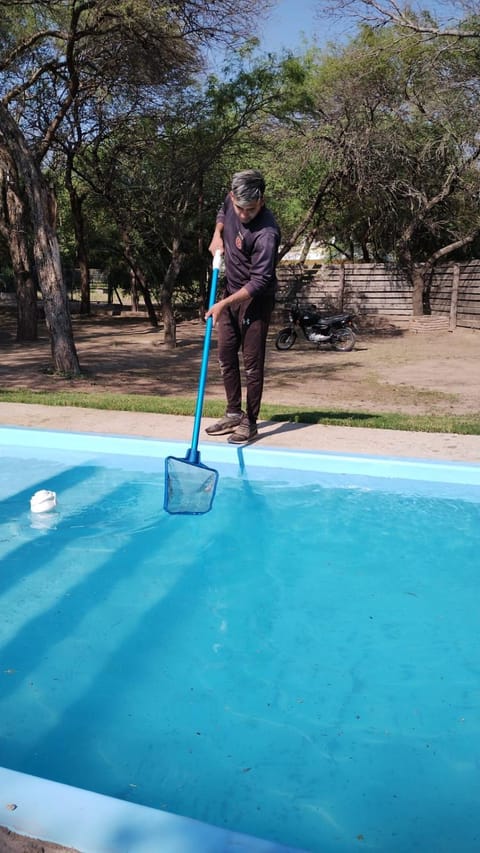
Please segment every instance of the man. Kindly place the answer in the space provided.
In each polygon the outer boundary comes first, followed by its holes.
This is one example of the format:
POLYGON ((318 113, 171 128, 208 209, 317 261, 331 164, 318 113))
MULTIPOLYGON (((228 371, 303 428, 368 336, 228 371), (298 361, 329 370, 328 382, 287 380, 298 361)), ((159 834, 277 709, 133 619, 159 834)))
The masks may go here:
POLYGON ((264 382, 264 366, 267 334, 274 303, 276 276, 275 270, 280 239, 280 229, 273 215, 264 202, 265 180, 258 170, 244 170, 233 175, 231 188, 217 216, 216 226, 209 249, 213 255, 218 249, 224 253, 225 269, 225 296, 206 313, 206 318, 211 316, 218 333, 218 355, 227 401, 225 416, 205 431, 210 435, 230 434, 228 440, 231 444, 244 444, 255 438, 264 382), (242 411, 242 393, 239 358, 241 348, 246 382, 246 411, 242 411))

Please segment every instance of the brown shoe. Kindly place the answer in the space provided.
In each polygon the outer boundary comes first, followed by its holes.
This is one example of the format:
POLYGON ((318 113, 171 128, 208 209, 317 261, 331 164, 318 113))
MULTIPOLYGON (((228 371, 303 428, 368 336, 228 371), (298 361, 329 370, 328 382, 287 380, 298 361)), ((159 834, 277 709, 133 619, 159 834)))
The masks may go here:
POLYGON ((253 440, 258 434, 256 423, 251 423, 245 415, 238 426, 228 438, 228 442, 234 444, 244 444, 253 440))
POLYGON ((222 435, 232 433, 239 426, 244 416, 244 412, 237 414, 226 414, 216 423, 206 428, 205 431, 208 435, 222 435))

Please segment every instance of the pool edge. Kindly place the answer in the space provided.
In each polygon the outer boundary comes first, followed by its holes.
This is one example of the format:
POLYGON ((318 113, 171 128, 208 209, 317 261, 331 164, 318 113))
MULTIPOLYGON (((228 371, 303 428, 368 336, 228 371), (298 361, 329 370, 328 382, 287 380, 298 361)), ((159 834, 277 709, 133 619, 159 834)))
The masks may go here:
MULTIPOLYGON (((451 461, 409 457, 396 457, 367 454, 340 453, 332 451, 303 450, 275 447, 260 447, 256 444, 239 447, 232 446, 227 443, 199 443, 199 450, 203 461, 237 465, 240 471, 246 471, 249 465, 270 468, 293 468, 303 471, 320 471, 324 473, 351 474, 383 478, 394 478, 476 486, 480 485, 480 463, 451 461)), ((185 456, 190 446, 186 441, 99 433, 76 432, 0 425, 0 443, 14 446, 22 436, 29 435, 29 447, 72 449, 90 452, 94 440, 97 452, 105 454, 124 453, 131 456, 185 456)))
POLYGON ((233 850, 243 853, 308 853, 301 850, 208 824, 186 817, 140 805, 0 767, 0 794, 3 810, 0 825, 22 836, 61 845, 85 853, 151 853, 222 853, 233 850))

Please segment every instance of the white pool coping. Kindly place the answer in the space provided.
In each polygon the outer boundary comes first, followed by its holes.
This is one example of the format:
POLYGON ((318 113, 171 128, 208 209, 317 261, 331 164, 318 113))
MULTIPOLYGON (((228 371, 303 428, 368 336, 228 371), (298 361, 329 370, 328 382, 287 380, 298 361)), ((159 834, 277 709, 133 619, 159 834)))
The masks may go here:
MULTIPOLYGON (((0 767, 0 807, 3 811, 0 824, 19 834, 71 847, 83 853, 228 853, 293 853, 294 848, 199 822, 192 819, 101 795, 0 767)), ((342 474, 474 486, 480 486, 480 464, 325 452, 262 448, 252 446, 237 448, 224 444, 199 444, 200 455, 211 464, 233 465, 242 471, 251 467, 342 474)), ((87 433, 66 432, 18 427, 0 427, 0 444, 7 446, 66 450, 102 454, 163 458, 168 455, 184 457, 189 447, 188 442, 87 433)))

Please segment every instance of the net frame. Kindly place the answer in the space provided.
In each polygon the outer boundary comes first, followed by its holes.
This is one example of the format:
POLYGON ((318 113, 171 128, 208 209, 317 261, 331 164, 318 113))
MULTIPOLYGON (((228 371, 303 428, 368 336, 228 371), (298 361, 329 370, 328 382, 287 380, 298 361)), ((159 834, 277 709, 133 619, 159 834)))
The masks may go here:
POLYGON ((166 458, 165 469, 165 495, 164 504, 169 514, 198 515, 209 512, 212 507, 218 482, 218 472, 201 463, 192 462, 185 458, 178 458, 171 456, 166 458))

